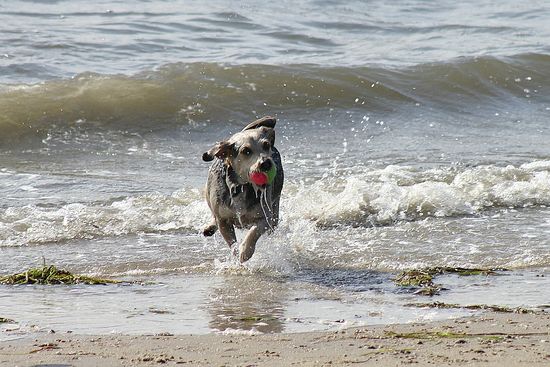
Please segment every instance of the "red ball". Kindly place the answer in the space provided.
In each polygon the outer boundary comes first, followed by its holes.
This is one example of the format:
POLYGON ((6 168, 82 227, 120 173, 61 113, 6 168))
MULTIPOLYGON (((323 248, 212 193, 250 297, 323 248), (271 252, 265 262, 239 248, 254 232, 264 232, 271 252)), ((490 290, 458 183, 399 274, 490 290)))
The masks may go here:
POLYGON ((266 173, 262 172, 252 172, 250 175, 250 180, 255 184, 259 186, 263 186, 267 184, 268 182, 268 177, 266 173))

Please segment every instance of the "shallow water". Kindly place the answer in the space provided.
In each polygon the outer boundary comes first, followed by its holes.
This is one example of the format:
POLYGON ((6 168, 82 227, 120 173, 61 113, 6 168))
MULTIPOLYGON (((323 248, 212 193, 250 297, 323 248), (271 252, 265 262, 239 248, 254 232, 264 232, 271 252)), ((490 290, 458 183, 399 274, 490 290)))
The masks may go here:
POLYGON ((94 287, 0 287, 0 316, 18 320, 21 330, 51 329, 87 333, 120 332, 127 333, 290 332, 463 316, 467 311, 420 309, 404 305, 428 300, 394 285, 391 279, 399 270, 430 266, 493 267, 512 269, 496 277, 440 277, 448 290, 428 301, 535 307, 549 304, 550 232, 550 153, 547 122, 550 115, 550 55, 546 5, 491 2, 438 3, 437 7, 414 1, 400 6, 379 2, 338 4, 327 1, 292 2, 293 12, 288 14, 289 3, 240 5, 222 1, 207 4, 172 1, 69 2, 15 1, 0 6, 0 152, 0 273, 18 272, 46 261, 75 272, 142 281, 133 285, 94 287), (199 233, 210 217, 201 193, 209 165, 199 160, 203 152, 256 117, 268 114, 277 116, 277 146, 282 154, 286 178, 281 207, 281 223, 273 235, 262 237, 252 260, 240 268, 219 235, 205 240, 199 233))

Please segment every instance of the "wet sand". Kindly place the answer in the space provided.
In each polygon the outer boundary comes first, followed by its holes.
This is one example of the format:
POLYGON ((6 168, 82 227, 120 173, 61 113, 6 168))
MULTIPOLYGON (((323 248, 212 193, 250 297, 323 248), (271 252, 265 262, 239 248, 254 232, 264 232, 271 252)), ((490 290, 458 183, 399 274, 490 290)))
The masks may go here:
POLYGON ((0 344, 0 366, 27 366, 44 365, 67 366, 144 366, 167 365, 208 366, 323 366, 358 365, 391 366, 411 365, 420 366, 550 366, 550 313, 522 314, 496 313, 489 312, 477 316, 434 323, 376 326, 346 329, 338 331, 287 334, 233 335, 210 334, 204 335, 102 335, 94 336, 53 333, 36 334, 0 344))

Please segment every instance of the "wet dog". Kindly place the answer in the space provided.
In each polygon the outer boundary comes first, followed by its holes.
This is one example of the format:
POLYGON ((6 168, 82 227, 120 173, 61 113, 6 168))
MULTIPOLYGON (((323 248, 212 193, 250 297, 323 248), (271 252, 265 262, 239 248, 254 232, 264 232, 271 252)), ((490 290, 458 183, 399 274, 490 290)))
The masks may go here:
POLYGON ((225 141, 219 142, 202 156, 203 161, 213 161, 210 167, 206 187, 206 199, 213 216, 212 222, 202 231, 205 236, 212 236, 218 229, 230 248, 236 243, 235 228, 250 228, 239 247, 239 255, 241 263, 251 258, 254 253, 257 241, 266 231, 271 231, 278 224, 280 195, 283 187, 284 175, 280 154, 275 147, 275 119, 271 117, 265 117, 251 123, 225 141))

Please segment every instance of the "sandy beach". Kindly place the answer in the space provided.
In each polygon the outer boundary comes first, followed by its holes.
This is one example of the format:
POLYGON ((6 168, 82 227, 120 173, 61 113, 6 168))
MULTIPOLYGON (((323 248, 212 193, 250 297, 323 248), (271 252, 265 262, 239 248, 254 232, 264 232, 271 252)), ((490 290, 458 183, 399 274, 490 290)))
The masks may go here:
POLYGON ((522 314, 494 313, 490 312, 476 316, 434 323, 379 326, 345 329, 339 331, 285 334, 237 335, 210 334, 204 335, 99 335, 95 336, 51 333, 37 334, 2 343, 0 347, 0 366, 131 366, 174 365, 203 366, 303 366, 356 365, 391 366, 413 365, 420 366, 550 366, 550 317, 549 313, 522 314))

